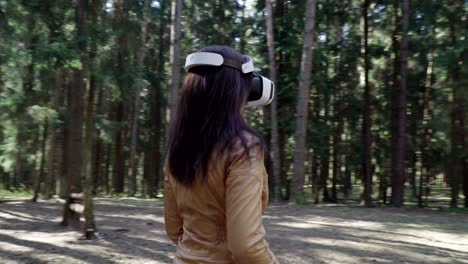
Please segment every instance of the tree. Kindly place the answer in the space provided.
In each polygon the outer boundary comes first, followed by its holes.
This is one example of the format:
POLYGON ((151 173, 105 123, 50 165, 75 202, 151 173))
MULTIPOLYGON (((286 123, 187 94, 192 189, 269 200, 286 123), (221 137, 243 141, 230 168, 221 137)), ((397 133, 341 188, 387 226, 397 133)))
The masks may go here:
POLYGON ((296 115, 297 117, 295 137, 294 164, 294 195, 297 202, 303 202, 304 198, 303 190, 305 169, 305 151, 306 133, 308 110, 309 91, 310 87, 312 61, 313 43, 315 22, 316 4, 316 0, 307 0, 305 10, 304 42, 303 45, 301 63, 301 68, 299 78, 299 92, 297 104, 297 110, 296 115))
POLYGON ((137 180, 136 182, 137 174, 137 166, 136 162, 137 148, 137 139, 138 127, 141 103, 141 94, 140 96, 141 89, 145 84, 145 80, 143 80, 143 71, 147 37, 148 33, 148 27, 149 19, 147 14, 150 4, 149 0, 145 0, 143 10, 143 18, 141 24, 141 42, 137 60, 138 74, 138 79, 136 83, 134 101, 133 117, 132 124, 131 141, 130 162, 131 176, 129 180, 129 196, 133 196, 136 194, 137 180))
POLYGON ((405 153, 406 151, 405 144, 406 108, 407 82, 408 70, 408 63, 407 59, 408 47, 408 32, 409 10, 409 4, 408 0, 404 0, 402 7, 402 18, 401 37, 402 37, 399 54, 400 71, 399 88, 397 95, 396 120, 395 130, 393 132, 397 138, 393 148, 394 154, 394 159, 392 162, 392 205, 396 207, 400 207, 403 205, 404 197, 404 185, 406 176, 405 167, 405 153))
POLYGON ((364 96, 364 105, 362 130, 363 146, 364 150, 363 155, 362 169, 364 182, 364 199, 366 207, 372 207, 372 183, 371 160, 371 146, 372 144, 370 127, 371 129, 371 97, 369 79, 370 62, 368 42, 368 38, 369 24, 368 19, 369 0, 364 0, 363 8, 364 30, 364 69, 365 73, 364 96))
MULTIPOLYGON (((274 190, 273 192, 275 201, 279 201, 281 193, 281 160, 279 156, 279 146, 278 123, 277 104, 277 100, 273 100, 270 111, 271 115, 271 158, 273 166, 273 170, 274 190)), ((276 72, 275 51, 274 40, 273 19, 273 15, 272 0, 266 0, 266 13, 267 41, 268 49, 269 71, 270 78, 274 83, 276 80, 276 72)))
POLYGON ((153 65, 148 70, 153 78, 148 78, 151 84, 150 95, 149 111, 148 111, 150 123, 149 143, 150 149, 145 152, 144 165, 144 177, 149 197, 153 198, 157 197, 159 181, 161 172, 161 155, 164 138, 162 133, 163 129, 162 111, 164 104, 163 89, 163 85, 165 78, 164 70, 165 62, 166 39, 165 34, 167 26, 167 17, 166 13, 168 0, 161 1, 161 2, 160 9, 158 13, 159 20, 157 40, 158 46, 154 45, 154 49, 150 49, 153 55, 148 57, 154 57, 155 59, 153 65), (154 71, 157 73, 153 76, 154 71))
MULTIPOLYGON (((181 28, 181 14, 182 10, 183 2, 182 0, 172 0, 171 19, 171 39, 170 54, 171 76, 169 98, 168 100, 169 104, 170 117, 170 121, 169 125, 175 120, 177 108, 178 98, 178 93, 180 82, 180 50, 181 28)), ((167 136, 165 140, 169 140, 169 136, 167 136)))
MULTIPOLYGON (((65 162, 66 174, 66 192, 65 194, 67 201, 64 206, 64 211, 62 224, 66 226, 70 224, 68 220, 79 221, 79 215, 70 210, 70 199, 68 199, 71 193, 80 193, 82 190, 81 176, 82 172, 83 156, 82 148, 83 140, 82 135, 84 102, 83 101, 85 87, 83 81, 83 72, 75 68, 68 73, 67 84, 66 82, 68 94, 67 96, 68 106, 67 104, 68 123, 66 128, 67 132, 66 143, 66 158, 65 162)), ((78 16, 79 20, 78 23, 84 23, 83 16, 78 16)), ((76 9, 82 12, 81 6, 76 9)))
POLYGON ((32 199, 33 202, 37 202, 38 197, 40 190, 40 184, 44 177, 45 156, 46 150, 45 152, 47 138, 48 136, 48 132, 49 122, 47 116, 44 121, 42 137, 41 146, 41 153, 40 166, 39 173, 36 172, 37 176, 35 180, 34 187, 34 195, 32 199))
POLYGON ((92 239, 96 238, 95 233, 96 228, 94 220, 93 186, 93 166, 92 164, 93 158, 92 154, 94 150, 93 145, 95 131, 94 124, 94 115, 96 87, 96 78, 95 69, 97 48, 94 41, 90 48, 90 52, 88 54, 89 39, 90 33, 89 35, 88 25, 91 21, 93 25, 97 25, 97 13, 101 5, 101 0, 92 0, 91 6, 87 0, 79 0, 81 1, 78 5, 78 16, 83 16, 80 20, 79 18, 78 33, 84 39, 82 44, 80 46, 80 58, 82 66, 82 71, 86 74, 89 70, 89 83, 86 108, 85 129, 84 136, 85 134, 83 157, 83 172, 82 177, 84 185, 84 215, 85 219, 84 236, 88 239, 92 239), (91 20, 89 17, 88 12, 91 16, 91 20))
POLYGON ((120 193, 124 192, 124 182, 126 174, 126 153, 125 148, 127 129, 128 104, 126 100, 128 95, 128 91, 131 86, 132 79, 131 72, 131 62, 129 30, 130 30, 129 11, 129 2, 126 0, 117 0, 113 1, 114 13, 114 20, 115 26, 119 28, 116 32, 115 44, 116 48, 115 57, 117 65, 115 68, 114 77, 116 78, 119 95, 114 102, 114 108, 113 112, 115 112, 114 121, 118 124, 118 128, 114 135, 114 153, 112 183, 114 193, 120 193))
MULTIPOLYGON (((450 59, 448 63, 448 71, 449 85, 452 86, 452 104, 450 116, 451 120, 450 127, 450 162, 448 165, 449 181, 451 189, 451 199, 450 206, 456 208, 458 205, 459 187, 463 178, 464 186, 464 193, 467 194, 467 179, 466 172, 467 152, 465 152, 467 148, 466 137, 466 97, 468 94, 466 91, 467 77, 462 80, 462 69, 460 66, 462 61, 466 61, 467 55, 466 41, 463 49, 460 44, 460 36, 465 35, 467 30, 463 31, 463 27, 459 27, 466 19, 466 13, 463 20, 463 3, 460 1, 454 1, 448 5, 449 36, 451 47, 449 55, 450 59), (463 177, 464 166, 465 168, 465 176, 463 177)), ((465 195, 465 205, 468 205, 468 201, 465 195)))
POLYGON ((88 186, 93 185, 90 197, 104 193, 158 196, 170 118, 174 119, 181 78, 181 62, 185 55, 207 45, 220 44, 231 46, 253 57, 260 73, 268 75, 276 82, 276 96, 271 107, 249 109, 245 120, 263 136, 270 152, 265 162, 271 177, 270 190, 273 198, 288 200, 292 194, 299 203, 314 197, 316 202, 333 202, 362 200, 365 204, 387 202, 388 186, 393 188, 392 204, 403 205, 406 176, 414 198, 418 199, 419 206, 438 205, 438 199, 428 199, 433 185, 449 184, 446 193, 454 207, 461 205, 460 191, 465 194, 464 206, 468 206, 466 90, 466 19, 463 1, 411 1, 331 0, 327 2, 313 2, 316 14, 311 26, 311 1, 239 1, 123 0, 29 1, 0 1, 0 187, 13 191, 26 188, 45 198, 53 197, 60 183, 60 198, 68 199, 68 193, 88 192, 88 186), (360 197, 350 190, 359 183, 364 187, 360 197), (380 191, 377 199, 371 199, 375 187, 380 191))

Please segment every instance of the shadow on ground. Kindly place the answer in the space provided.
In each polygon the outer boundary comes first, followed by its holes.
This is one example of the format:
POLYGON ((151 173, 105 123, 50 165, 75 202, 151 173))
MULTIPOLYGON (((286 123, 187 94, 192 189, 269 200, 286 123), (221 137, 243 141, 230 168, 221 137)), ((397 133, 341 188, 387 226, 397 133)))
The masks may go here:
MULTIPOLYGON (((323 206, 271 205, 264 218, 268 241, 281 263, 468 263, 468 214, 444 213, 425 210, 381 208, 367 208, 342 206, 323 206)), ((171 257, 175 248, 165 236, 163 221, 163 210, 160 203, 123 200, 99 199, 96 203, 96 218, 100 239, 92 241, 79 240, 80 234, 73 230, 60 226, 62 204, 48 201, 37 203, 0 204, 0 263, 58 263, 62 264, 87 263, 105 264, 110 263, 171 263, 171 257)))

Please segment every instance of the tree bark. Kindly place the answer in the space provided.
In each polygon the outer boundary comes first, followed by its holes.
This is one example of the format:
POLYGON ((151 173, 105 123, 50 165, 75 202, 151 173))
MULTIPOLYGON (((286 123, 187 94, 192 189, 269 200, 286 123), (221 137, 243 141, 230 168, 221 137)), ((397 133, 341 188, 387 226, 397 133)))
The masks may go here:
MULTIPOLYGON (((82 190, 81 180, 83 155, 82 147, 83 141, 82 135, 83 119, 83 112, 84 104, 83 99, 85 87, 83 81, 83 71, 76 69, 71 70, 72 78, 69 82, 68 87, 68 123, 67 128, 68 132, 67 141, 66 179, 66 184, 65 197, 68 197, 72 193, 80 193, 82 190)), ((69 208, 68 198, 66 204, 65 202, 62 224, 66 226, 71 222, 68 221, 79 221, 79 216, 73 213, 69 208)))
POLYGON ((141 89, 140 85, 143 85, 143 71, 147 37, 148 33, 148 26, 149 20, 147 12, 148 12, 150 2, 149 0, 145 0, 143 10, 143 19, 141 25, 141 31, 140 48, 138 52, 137 64, 138 76, 142 81, 136 84, 135 91, 134 104, 132 126, 131 139, 130 158, 130 162, 131 176, 129 180, 129 196, 135 196, 137 189, 137 181, 138 165, 136 161, 137 151, 137 143, 138 123, 140 111, 141 102, 140 89, 141 89))
POLYGON ((397 114, 395 130, 396 140, 393 145, 394 145, 395 158, 392 165, 392 205, 395 207, 402 207, 404 200, 404 185, 406 177, 405 160, 406 143, 405 142, 406 114, 407 77, 408 71, 407 57, 408 49, 408 36, 409 10, 409 0, 403 0, 402 13, 402 20, 401 37, 402 37, 400 49, 400 82, 397 98, 397 105, 396 114, 397 114))
POLYGON ((450 206, 454 208, 458 207, 459 187, 463 182, 463 189, 465 196, 464 205, 468 206, 468 199, 466 196, 468 189, 466 185, 468 181, 466 173, 466 169, 468 158, 466 135, 466 109, 465 109, 468 92, 466 92, 467 84, 466 66, 462 66, 468 57, 467 54, 466 41, 461 40, 461 36, 466 32, 466 14, 463 13, 463 2, 454 0, 448 8, 452 10, 448 15, 450 44, 452 51, 451 57, 453 60, 449 61, 448 70, 448 79, 452 87, 452 97, 450 139, 450 162, 448 163, 449 179, 451 190, 451 199, 450 206), (465 169, 465 176, 463 174, 465 169))
POLYGON ((112 146, 111 144, 107 144, 106 151, 106 159, 104 171, 103 189, 104 189, 106 194, 109 194, 111 190, 110 189, 109 179, 111 162, 112 150, 112 146))
POLYGON ((368 37, 369 25, 368 18, 369 0, 364 0, 363 10, 364 26, 364 65, 365 75, 363 116, 362 133, 362 139, 364 151, 363 155, 362 166, 363 175, 364 181, 364 202, 366 207, 372 207, 372 185, 371 162, 371 144, 372 146, 370 126, 372 126, 371 113, 371 94, 369 80, 369 71, 371 66, 370 61, 369 49, 368 44, 368 37))
MULTIPOLYGON (((277 102, 277 98, 272 102, 270 111, 271 117, 271 152, 272 169, 273 177, 273 201, 280 201, 281 183, 281 160, 279 157, 279 142, 278 123, 277 102)), ((270 79, 274 82, 276 82, 276 70, 275 53, 274 38, 273 15, 272 0, 266 0, 266 17, 267 39, 270 79)))
MULTIPOLYGON (((54 192, 54 183, 58 165, 57 159, 58 145, 57 138, 58 130, 52 123, 49 134, 49 149, 47 161, 47 172, 45 175, 45 184, 44 197, 49 200, 54 192)), ((54 71, 54 82, 52 86, 54 95, 53 98, 52 107, 57 113, 60 104, 63 81, 63 76, 60 72, 54 71)))
POLYGON ((299 81, 299 91, 297 107, 297 117, 295 137, 294 164, 294 196, 297 202, 302 203, 305 199, 303 190, 305 169, 305 150, 308 107, 309 93, 311 77, 312 62, 315 24, 316 8, 316 0, 307 0, 306 5, 305 19, 304 42, 302 53, 299 81))
MULTIPOLYGON (((123 193, 124 189, 125 164, 124 141, 124 128, 120 127, 118 132, 116 132, 114 141, 115 143, 115 157, 113 163, 113 174, 112 178, 113 184, 113 193, 123 193)), ((124 118, 124 113, 125 109, 124 102, 120 101, 121 102, 117 102, 116 109, 116 122, 122 125, 124 118)))
MULTIPOLYGON (((172 0, 171 19, 171 35, 170 58, 171 72, 170 91, 168 100, 169 104, 170 119, 168 122, 170 128, 172 123, 176 119, 176 115, 178 100, 178 94, 180 82, 180 50, 181 28, 181 15, 183 4, 183 0, 172 0)), ((165 132, 167 132, 166 141, 169 140, 169 134, 171 129, 169 129, 165 132)))
POLYGON ((319 192, 322 188, 323 190, 323 201, 326 202, 331 202, 330 196, 328 190, 327 181, 328 183, 329 173, 329 154, 328 147, 326 151, 321 158, 320 165, 320 183, 319 192))
MULTIPOLYGON (((91 46, 90 52, 88 53, 86 48, 82 49, 82 55, 81 59, 82 69, 86 74, 88 68, 90 73, 87 101, 85 128, 85 132, 84 153, 83 157, 84 163, 84 172, 82 176, 84 184, 84 215, 85 219, 84 236, 88 239, 93 239, 97 237, 95 235, 96 227, 94 219, 93 188, 93 158, 93 145, 95 131, 94 124, 94 115, 95 97, 96 89, 95 60, 97 49, 97 47, 95 43, 96 39, 91 46)), ((99 7, 99 0, 92 0, 90 11, 91 17, 91 23, 96 26, 97 23, 97 11, 99 7)), ((83 25, 83 35, 87 36, 87 11, 88 0, 82 0, 86 6, 83 8, 85 13, 83 25)), ((89 44, 85 43, 85 47, 89 44)))
MULTIPOLYGON (((104 144, 100 138, 100 130, 95 128, 95 133, 96 139, 94 143, 94 152, 92 156, 93 164, 93 185, 92 194, 95 195, 100 191, 104 190, 104 188, 99 188, 103 186, 102 165, 104 159, 106 154, 104 148, 104 144)), ((98 94, 96 110, 94 115, 98 115, 102 114, 103 104, 103 92, 104 88, 100 85, 96 87, 98 89, 97 94, 98 94)))
POLYGON ((281 183, 280 181, 281 188, 285 188, 285 192, 280 195, 282 195, 282 199, 286 201, 290 199, 290 180, 287 176, 291 162, 287 157, 286 144, 287 139, 287 135, 283 130, 279 135, 279 151, 280 149, 279 157, 281 160, 281 164, 284 164, 281 168, 281 183))
POLYGON ((162 83, 164 79, 164 68, 165 62, 164 58, 165 46, 166 48, 164 35, 167 27, 165 12, 168 0, 161 1, 159 26, 158 33, 158 47, 157 52, 155 51, 148 57, 158 57, 154 62, 154 69, 157 74, 156 78, 150 79, 151 83, 151 87, 149 96, 150 100, 149 107, 149 118, 151 126, 150 125, 149 142, 150 146, 149 150, 145 152, 144 161, 144 168, 143 177, 145 182, 146 194, 151 198, 157 198, 159 179, 161 171, 161 153, 164 143, 162 129, 162 119, 161 110, 163 106, 161 97, 162 83))
POLYGON ((338 202, 337 193, 337 186, 339 178, 339 173, 341 169, 340 155, 339 150, 340 150, 339 146, 341 145, 341 135, 343 132, 343 121, 342 114, 340 112, 336 113, 339 117, 338 118, 338 124, 336 130, 333 135, 333 143, 332 147, 333 151, 332 174, 332 194, 331 199, 334 203, 338 202))
POLYGON ((71 86, 70 84, 71 72, 67 70, 63 72, 63 90, 65 94, 64 102, 64 106, 67 110, 67 116, 65 119, 65 126, 62 132, 62 143, 60 148, 62 156, 62 163, 61 167, 59 171, 60 175, 59 184, 59 197, 65 200, 68 193, 68 179, 67 181, 68 174, 68 170, 69 148, 68 143, 70 140, 70 118, 69 114, 71 95, 70 96, 71 90, 71 86))
MULTIPOLYGON (((131 57, 129 40, 125 30, 120 30, 116 39, 116 44, 118 48, 117 57, 117 81, 120 92, 120 96, 116 101, 116 116, 115 120, 119 125, 118 131, 116 131, 114 140, 115 144, 115 157, 113 161, 113 175, 112 179, 113 183, 113 193, 119 194, 124 192, 124 182, 127 174, 126 163, 125 139, 127 134, 128 128, 126 122, 128 114, 128 106, 126 101, 131 83, 130 74, 129 76, 132 55, 131 57)), ((114 0, 113 5, 115 10, 116 26, 120 27, 128 30, 130 2, 123 0, 114 0)))
POLYGON ((311 170, 312 192, 314 197, 314 203, 317 204, 319 203, 319 189, 320 181, 318 172, 319 164, 319 158, 318 158, 316 153, 314 152, 312 153, 311 170))
POLYGON ((419 183, 418 204, 419 208, 424 206, 423 194, 424 192, 424 185, 429 189, 428 178, 429 180, 428 165, 428 146, 430 138, 430 128, 428 124, 428 121, 432 112, 432 108, 430 102, 430 97, 431 91, 435 81, 434 68, 434 46, 432 46, 427 57, 428 62, 426 68, 426 78, 424 86, 424 90, 422 93, 422 127, 421 138, 419 147, 421 154, 420 179, 419 183))
MULTIPOLYGON (((240 41, 239 40, 240 47, 239 51, 243 54, 245 54, 246 40, 246 30, 243 28, 241 28, 240 31, 240 37, 239 35, 240 41)), ((242 0, 241 11, 241 23, 239 24, 243 25, 244 24, 246 15, 245 16, 246 4, 246 0, 242 0)), ((266 1, 266 5, 268 2, 269 1, 266 1)), ((270 1, 271 3, 271 0, 270 1)))
POLYGON ((41 155, 39 172, 35 183, 34 194, 32 201, 37 202, 38 197, 40 190, 40 186, 41 182, 44 178, 44 174, 46 147, 47 140, 49 127, 49 122, 47 116, 44 121, 42 138, 41 145, 41 155))

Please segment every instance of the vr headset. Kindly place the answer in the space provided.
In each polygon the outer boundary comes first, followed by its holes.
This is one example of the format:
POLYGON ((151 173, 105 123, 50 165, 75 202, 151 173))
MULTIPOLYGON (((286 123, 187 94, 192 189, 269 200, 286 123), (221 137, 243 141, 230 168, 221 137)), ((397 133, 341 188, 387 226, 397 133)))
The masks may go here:
MULTIPOLYGON (((238 70, 244 74, 254 72, 254 67, 252 59, 248 56, 243 55, 247 62, 241 64, 233 60, 225 58, 220 54, 208 52, 198 52, 190 54, 186 58, 185 69, 188 73, 191 68, 199 66, 227 66, 238 70)), ((262 106, 270 104, 274 97, 275 88, 273 82, 264 76, 253 73, 252 85, 246 106, 262 106)))

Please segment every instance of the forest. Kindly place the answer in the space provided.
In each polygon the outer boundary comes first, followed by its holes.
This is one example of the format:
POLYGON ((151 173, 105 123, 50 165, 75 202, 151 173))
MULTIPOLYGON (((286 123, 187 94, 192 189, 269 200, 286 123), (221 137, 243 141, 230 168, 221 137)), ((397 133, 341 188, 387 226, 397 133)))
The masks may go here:
POLYGON ((265 163, 269 176, 270 208, 266 212, 265 225, 273 251, 283 263, 342 263, 345 258, 351 263, 436 263, 461 263, 468 258, 468 219, 466 213, 468 206, 468 39, 468 3, 464 0, 257 0, 73 0, 0 0, 0 263, 170 263, 175 250, 163 235, 162 205, 165 162, 169 128, 176 115, 175 111, 185 73, 183 66, 187 55, 209 45, 227 45, 253 58, 257 72, 275 81, 276 95, 270 106, 244 109, 244 116, 250 126, 262 135, 268 148, 265 163), (74 242, 79 236, 55 225, 59 223, 80 230, 79 235, 96 242, 74 242))
POLYGON ((78 1, 11 1, 0 1, 0 96, 0 172, 3 188, 10 190, 25 188, 49 198, 55 195, 66 197, 68 180, 75 180, 75 191, 79 192, 86 178, 93 195, 115 194, 156 197, 161 193, 162 165, 164 161, 167 129, 184 72, 182 66, 186 55, 208 45, 227 45, 253 57, 258 71, 276 80, 277 96, 271 107, 247 110, 246 117, 251 125, 265 137, 271 154, 266 163, 270 176, 272 196, 277 200, 338 202, 346 198, 363 199, 367 205, 374 203, 389 203, 399 207, 407 200, 417 199, 420 206, 427 204, 432 190, 444 187, 450 197, 450 206, 468 206, 468 185, 466 133, 467 129, 466 2, 457 1, 314 1, 312 13, 304 17, 305 1, 276 1, 274 7, 266 1, 152 1, 100 0, 78 1), (305 51, 309 51, 307 68, 302 68, 305 51), (362 190, 357 197, 352 196, 354 187, 362 190))
MULTIPOLYGON (((30 196, 32 200, 63 199, 67 205, 81 199, 88 231, 94 230, 93 205, 94 198, 162 198, 168 127, 176 116, 175 108, 185 72, 183 68, 186 55, 208 45, 226 45, 252 57, 257 71, 275 81, 276 97, 271 105, 260 108, 245 108, 245 119, 266 141, 268 148, 265 163, 268 172, 271 201, 278 204, 293 203, 312 206, 316 204, 351 204, 371 207, 468 208, 468 38, 468 3, 463 0, 297 0, 214 0, 210 1, 188 0, 0 0, 0 197, 30 196)), ((63 220, 65 224, 70 213, 65 205, 63 220)))

